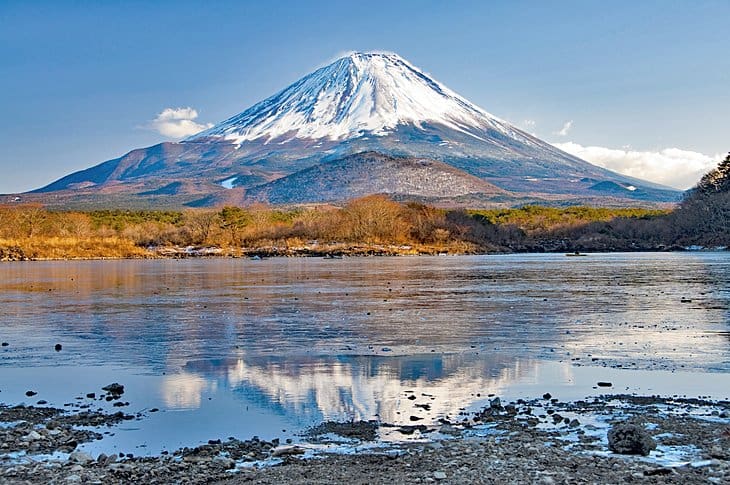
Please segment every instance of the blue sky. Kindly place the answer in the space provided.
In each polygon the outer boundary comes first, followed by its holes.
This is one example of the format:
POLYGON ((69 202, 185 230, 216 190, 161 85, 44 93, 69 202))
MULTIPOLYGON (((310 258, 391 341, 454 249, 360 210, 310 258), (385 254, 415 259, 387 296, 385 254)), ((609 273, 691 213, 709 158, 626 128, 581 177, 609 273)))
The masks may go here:
POLYGON ((154 119, 167 108, 190 107, 187 123, 215 123, 239 112, 348 50, 384 50, 396 52, 484 109, 597 164, 676 186, 687 185, 730 149, 730 1, 500 1, 397 1, 138 2, 0 1, 0 194, 36 188, 68 173, 171 138, 155 130, 154 119))

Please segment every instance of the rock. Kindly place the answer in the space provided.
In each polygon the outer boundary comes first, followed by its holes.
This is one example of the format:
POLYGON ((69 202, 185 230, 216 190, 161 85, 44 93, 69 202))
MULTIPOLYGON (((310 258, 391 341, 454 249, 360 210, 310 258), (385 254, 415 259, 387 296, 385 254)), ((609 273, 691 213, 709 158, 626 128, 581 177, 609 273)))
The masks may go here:
POLYGON ((641 427, 634 424, 616 424, 608 431, 608 444, 611 451, 621 454, 648 456, 651 450, 656 449, 656 443, 650 435, 641 427))
POLYGON ((96 395, 96 394, 92 392, 93 393, 88 393, 87 392, 86 397, 90 399, 95 399, 96 395))
POLYGON ((42 435, 36 431, 34 430, 30 432, 23 438, 26 441, 35 441, 41 439, 42 439, 42 435))
POLYGON ((27 397, 31 397, 37 395, 37 392, 31 390, 27 390, 25 394, 27 397))
POLYGON ((219 456, 214 459, 214 462, 219 464, 225 468, 226 469, 232 469, 236 467, 236 463, 233 459, 223 456, 219 456))
POLYGON ((611 382, 599 381, 597 384, 598 387, 612 387, 612 383, 611 382))
POLYGON ((280 457, 285 456, 300 455, 305 453, 305 450, 299 447, 295 446, 291 446, 287 447, 283 447, 277 448, 272 451, 272 457, 280 457))
POLYGON ((76 483, 81 481, 81 477, 79 475, 73 474, 66 477, 66 481, 70 483, 76 483))
POLYGON ((433 474, 433 478, 437 480, 443 480, 447 478, 447 476, 445 472, 441 471, 435 471, 433 474))
POLYGON ((568 424, 570 428, 575 428, 579 426, 580 426, 580 422, 576 419, 572 419, 568 424))
POLYGON ((71 461, 83 465, 93 462, 94 460, 89 454, 78 450, 73 452, 69 456, 69 461, 71 461))
POLYGON ((663 468, 657 468, 644 470, 643 475, 646 476, 654 476, 669 475, 673 473, 673 470, 670 468, 665 468, 661 467, 663 468))
POLYGON ((730 457, 730 451, 724 449, 720 446, 716 445, 711 448, 709 453, 712 458, 726 460, 730 457))
POLYGON ((122 395, 124 392, 124 386, 118 383, 113 383, 111 384, 106 386, 102 388, 102 390, 107 391, 109 394, 114 395, 122 395))
POLYGON ((548 400, 552 398, 552 395, 550 393, 546 393, 544 394, 543 395, 543 399, 548 400))
POLYGON ((59 344, 55 344, 54 349, 56 352, 60 352, 62 350, 62 346, 59 342, 59 344))
POLYGON ((3 342, 0 344, 2 347, 6 347, 9 346, 9 343, 7 342, 3 342))
POLYGON ((495 397, 494 399, 490 400, 490 408, 496 409, 500 409, 502 408, 501 401, 499 397, 495 397))

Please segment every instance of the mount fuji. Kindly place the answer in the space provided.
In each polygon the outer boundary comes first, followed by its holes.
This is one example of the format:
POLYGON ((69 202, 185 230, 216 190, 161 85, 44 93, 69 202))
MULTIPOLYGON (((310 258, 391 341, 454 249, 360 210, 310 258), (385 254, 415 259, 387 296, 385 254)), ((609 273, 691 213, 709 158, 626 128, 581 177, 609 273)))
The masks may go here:
POLYGON ((38 196, 65 201, 71 205, 92 201, 103 204, 199 206, 259 202, 281 203, 336 202, 371 193, 386 193, 399 199, 415 199, 444 204, 467 203, 473 206, 512 205, 529 202, 558 204, 587 203, 602 205, 630 204, 635 205, 677 201, 680 191, 605 170, 566 153, 474 105, 394 53, 353 53, 309 74, 283 90, 211 128, 176 143, 168 142, 132 151, 123 156, 67 176, 33 192, 38 196))

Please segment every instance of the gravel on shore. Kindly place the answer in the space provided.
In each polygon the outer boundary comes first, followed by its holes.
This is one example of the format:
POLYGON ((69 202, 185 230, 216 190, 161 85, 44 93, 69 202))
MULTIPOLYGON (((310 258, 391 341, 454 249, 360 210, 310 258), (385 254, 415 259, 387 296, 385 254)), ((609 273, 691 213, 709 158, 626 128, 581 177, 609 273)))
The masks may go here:
POLYGON ((260 483, 264 484, 325 483, 673 483, 730 483, 730 402, 627 396, 605 396, 590 400, 565 403, 545 398, 503 404, 497 400, 478 412, 451 422, 443 419, 433 425, 402 427, 370 423, 323 423, 306 434, 300 444, 283 444, 275 440, 216 440, 200 446, 151 457, 104 455, 93 457, 76 448, 83 442, 100 438, 99 433, 80 428, 113 426, 125 420, 145 418, 121 413, 70 413, 45 407, 0 407, 2 442, 0 453, 0 483, 260 483), (628 425, 657 447, 648 457, 611 453, 607 437, 612 427, 628 425), (312 452, 332 435, 339 435, 352 445, 340 453, 312 452), (377 432, 401 432, 404 437, 421 439, 390 444, 375 440, 377 432), (684 452, 680 458, 671 458, 678 451, 684 452))

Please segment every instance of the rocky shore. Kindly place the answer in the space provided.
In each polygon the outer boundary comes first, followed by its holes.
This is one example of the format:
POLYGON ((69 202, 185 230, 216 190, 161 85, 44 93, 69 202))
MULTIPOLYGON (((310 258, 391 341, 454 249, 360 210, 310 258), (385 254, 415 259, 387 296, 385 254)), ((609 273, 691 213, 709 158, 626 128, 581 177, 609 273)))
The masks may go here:
POLYGON ((103 438, 104 430, 145 416, 85 410, 70 412, 60 409, 32 406, 0 406, 0 483, 10 483, 338 483, 730 483, 730 403, 688 399, 627 396, 607 396, 578 402, 561 402, 547 394, 539 398, 503 404, 497 397, 481 410, 426 425, 398 426, 374 422, 324 423, 308 431, 296 444, 250 439, 213 440, 199 446, 142 458, 128 453, 93 456, 83 451, 83 443, 103 438))

